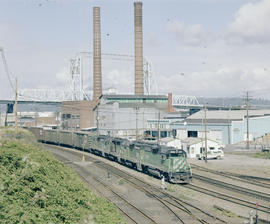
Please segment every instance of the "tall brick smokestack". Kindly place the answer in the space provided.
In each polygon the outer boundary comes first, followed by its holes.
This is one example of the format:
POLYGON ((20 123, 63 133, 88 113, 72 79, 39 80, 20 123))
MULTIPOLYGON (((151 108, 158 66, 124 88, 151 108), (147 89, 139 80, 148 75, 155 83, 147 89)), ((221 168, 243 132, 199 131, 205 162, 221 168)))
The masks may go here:
POLYGON ((144 83, 143 64, 143 42, 142 23, 142 2, 134 2, 134 23, 135 43, 135 95, 144 95, 144 83))
POLYGON ((95 100, 99 98, 102 94, 102 79, 101 60, 101 43, 100 14, 100 7, 93 7, 93 100, 95 100))
POLYGON ((171 112, 175 112, 175 110, 173 106, 173 104, 172 93, 168 93, 168 110, 166 111, 171 112))

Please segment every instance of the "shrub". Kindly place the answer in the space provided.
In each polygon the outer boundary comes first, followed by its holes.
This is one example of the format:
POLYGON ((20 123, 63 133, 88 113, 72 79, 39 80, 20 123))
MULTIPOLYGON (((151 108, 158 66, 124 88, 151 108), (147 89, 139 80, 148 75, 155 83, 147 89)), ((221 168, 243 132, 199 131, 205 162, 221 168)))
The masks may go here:
POLYGON ((55 159, 51 154, 40 149, 34 139, 34 136, 25 130, 21 130, 16 134, 12 129, 1 129, 0 166, 0 223, 88 223, 91 221, 95 223, 124 223, 123 219, 112 204, 106 200, 98 197, 89 191, 73 170, 55 159))

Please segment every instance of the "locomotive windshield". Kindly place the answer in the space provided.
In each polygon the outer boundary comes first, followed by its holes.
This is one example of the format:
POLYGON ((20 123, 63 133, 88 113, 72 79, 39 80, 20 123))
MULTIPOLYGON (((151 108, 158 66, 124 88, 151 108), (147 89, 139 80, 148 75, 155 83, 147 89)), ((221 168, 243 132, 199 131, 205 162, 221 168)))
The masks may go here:
POLYGON ((186 153, 185 152, 181 150, 182 151, 170 152, 170 157, 186 157, 186 153))

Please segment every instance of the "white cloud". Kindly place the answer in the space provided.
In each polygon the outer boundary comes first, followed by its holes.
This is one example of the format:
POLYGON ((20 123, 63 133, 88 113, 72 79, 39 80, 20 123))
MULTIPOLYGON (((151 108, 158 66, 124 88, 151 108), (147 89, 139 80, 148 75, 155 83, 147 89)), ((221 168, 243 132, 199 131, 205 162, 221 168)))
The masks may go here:
MULTIPOLYGON (((251 70, 247 70, 236 68, 228 67, 224 67, 216 70, 207 70, 188 73, 175 75, 163 76, 159 76, 159 84, 164 82, 164 85, 159 85, 160 89, 163 93, 172 92, 176 94, 187 94, 199 96, 203 96, 222 97, 226 96, 230 97, 234 97, 236 96, 241 97, 242 93, 247 90, 255 91, 263 89, 269 89, 269 86, 267 82, 265 82, 266 78, 270 75, 269 71, 263 68, 255 68, 251 70)), ((268 98, 270 96, 265 96, 268 98)))
POLYGON ((166 31, 169 33, 173 34, 177 40, 178 41, 183 44, 185 44, 191 46, 197 46, 205 42, 206 40, 206 32, 200 24, 190 25, 186 25, 180 21, 173 21, 166 26, 166 31))
POLYGON ((109 88, 115 88, 120 93, 131 93, 135 92, 133 90, 134 83, 133 80, 134 79, 133 70, 129 69, 109 69, 109 68, 104 71, 103 80, 103 89, 105 90, 109 88))
POLYGON ((144 43, 145 41, 145 46, 150 47, 156 47, 160 45, 161 44, 163 43, 159 40, 158 35, 159 34, 152 32, 150 32, 145 35, 146 37, 144 43))
POLYGON ((264 42, 269 43, 270 41, 270 28, 269 24, 270 18, 270 0, 262 0, 258 2, 246 4, 239 9, 235 16, 234 21, 229 24, 229 29, 230 41, 234 42, 245 41, 253 43, 260 43, 264 42))
POLYGON ((66 84, 70 77, 69 78, 69 73, 67 68, 63 68, 58 72, 56 73, 56 77, 57 81, 61 83, 62 84, 66 84))
MULTIPOLYGON (((178 20, 169 22, 166 27, 167 36, 154 29, 147 30, 144 34, 144 54, 147 59, 152 62, 154 72, 157 79, 160 94, 171 92, 178 94, 188 94, 200 96, 241 96, 243 90, 262 89, 269 89, 267 79, 270 74, 269 53, 270 27, 267 23, 270 19, 270 0, 266 0, 244 5, 236 13, 234 21, 228 24, 227 30, 229 35, 225 36, 217 31, 205 30, 203 26, 199 24, 189 25, 178 20), (262 44, 238 45, 228 45, 226 38, 234 42, 262 42, 262 44), (167 41, 168 33, 176 41, 167 41)), ((0 45, 5 47, 7 59, 12 73, 19 76, 19 85, 25 88, 49 87, 54 88, 63 88, 67 80, 67 70, 63 68, 68 66, 68 60, 81 50, 81 45, 74 44, 70 45, 58 44, 57 39, 51 41, 56 43, 52 45, 48 42, 41 43, 32 39, 23 27, 8 23, 0 22, 0 45)), ((109 61, 102 58, 103 88, 105 90, 109 87, 116 87, 119 93, 134 93, 134 66, 133 62, 113 60, 109 61)), ((84 84, 87 89, 92 89, 92 57, 84 67, 84 84)), ((1 96, 9 91, 12 96, 14 95, 8 86, 1 62, 0 63, 0 78, 1 96)), ((116 45, 121 54, 119 47, 128 53, 133 47, 133 43, 127 47, 116 45)), ((209 27, 206 20, 198 17, 197 24, 201 21, 209 27)), ((217 2, 217 0, 197 0, 203 2, 217 2)), ((110 51, 106 45, 102 45, 104 52, 110 51)), ((90 46, 86 45, 84 52, 88 50, 90 46)), ((226 25, 220 29, 226 31, 226 25)), ((126 40, 126 34, 121 36, 126 40)), ((132 24, 130 24, 130 30, 132 30, 132 24)))

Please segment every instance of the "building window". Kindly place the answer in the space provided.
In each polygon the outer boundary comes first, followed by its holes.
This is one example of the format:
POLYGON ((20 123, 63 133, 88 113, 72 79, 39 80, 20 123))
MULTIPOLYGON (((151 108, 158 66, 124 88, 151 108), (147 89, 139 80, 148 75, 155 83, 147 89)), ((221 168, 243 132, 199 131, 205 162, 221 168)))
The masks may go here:
POLYGON ((161 131, 160 134, 161 139, 162 138, 166 138, 167 136, 167 131, 161 131))
POLYGON ((200 153, 202 153, 206 150, 205 149, 204 147, 200 147, 200 153))
POLYGON ((188 137, 193 137, 197 138, 198 136, 198 132, 196 131, 188 131, 188 137))

